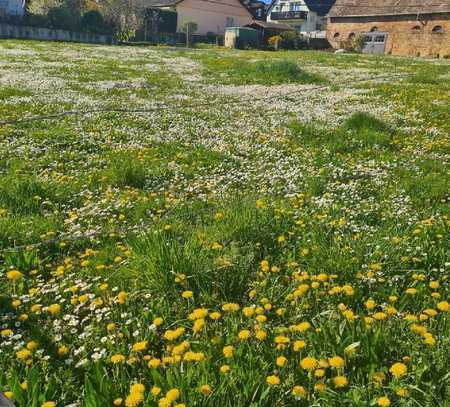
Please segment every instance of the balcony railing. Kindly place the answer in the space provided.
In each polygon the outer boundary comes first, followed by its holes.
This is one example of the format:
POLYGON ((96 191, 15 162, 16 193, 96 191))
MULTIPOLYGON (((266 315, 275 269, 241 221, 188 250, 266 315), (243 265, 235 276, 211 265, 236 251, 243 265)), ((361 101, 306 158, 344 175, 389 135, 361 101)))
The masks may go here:
POLYGON ((270 19, 273 20, 306 20, 308 12, 306 11, 288 11, 284 12, 272 12, 270 15, 270 19))

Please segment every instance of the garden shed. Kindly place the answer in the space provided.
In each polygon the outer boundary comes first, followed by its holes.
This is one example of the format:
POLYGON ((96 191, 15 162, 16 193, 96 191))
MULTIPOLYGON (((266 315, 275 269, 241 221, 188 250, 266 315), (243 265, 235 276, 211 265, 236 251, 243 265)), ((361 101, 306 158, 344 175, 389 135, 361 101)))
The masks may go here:
POLYGON ((290 26, 282 24, 259 21, 253 21, 252 23, 247 25, 246 27, 255 29, 258 33, 259 44, 267 44, 267 39, 273 36, 280 35, 282 32, 291 31, 293 30, 290 26))
POLYGON ((224 43, 225 47, 242 49, 249 48, 257 48, 259 44, 258 37, 258 31, 252 28, 248 27, 230 27, 226 29, 224 43))

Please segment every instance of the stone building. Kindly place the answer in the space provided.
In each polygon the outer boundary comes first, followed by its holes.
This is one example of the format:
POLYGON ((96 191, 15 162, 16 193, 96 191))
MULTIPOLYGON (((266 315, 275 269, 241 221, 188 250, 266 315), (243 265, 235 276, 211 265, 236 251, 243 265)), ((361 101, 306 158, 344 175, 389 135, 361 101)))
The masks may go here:
POLYGON ((337 0, 329 14, 327 28, 327 38, 334 48, 339 48, 343 41, 353 40, 359 35, 363 35, 365 40, 364 53, 384 53, 397 55, 414 56, 450 57, 450 0, 376 0, 337 0))

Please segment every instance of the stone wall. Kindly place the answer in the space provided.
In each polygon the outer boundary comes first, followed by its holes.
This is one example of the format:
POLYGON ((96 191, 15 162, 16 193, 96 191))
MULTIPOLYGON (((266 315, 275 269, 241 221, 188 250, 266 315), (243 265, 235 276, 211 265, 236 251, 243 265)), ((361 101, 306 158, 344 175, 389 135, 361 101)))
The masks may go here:
POLYGON ((372 31, 376 28, 377 30, 389 33, 386 45, 385 52, 389 54, 411 56, 450 57, 450 15, 431 15, 426 17, 422 15, 419 19, 415 16, 354 17, 337 17, 329 19, 327 27, 327 38, 334 48, 338 48, 341 41, 346 40, 350 37, 366 32, 372 31), (443 33, 434 33, 433 29, 438 26, 442 27, 443 33))
POLYGON ((0 23, 0 38, 14 38, 29 39, 42 40, 65 41, 74 42, 97 43, 105 43, 109 44, 113 43, 113 37, 107 35, 87 33, 75 32, 64 30, 15 25, 0 23))

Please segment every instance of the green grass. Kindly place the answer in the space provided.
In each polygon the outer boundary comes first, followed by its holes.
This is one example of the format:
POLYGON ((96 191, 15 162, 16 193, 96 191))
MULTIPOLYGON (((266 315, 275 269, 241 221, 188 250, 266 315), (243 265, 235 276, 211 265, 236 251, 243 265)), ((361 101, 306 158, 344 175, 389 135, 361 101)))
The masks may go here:
POLYGON ((128 398, 132 384, 141 383, 146 387, 138 407, 163 406, 166 393, 175 387, 181 394, 170 406, 301 407, 377 406, 381 397, 388 396, 392 407, 447 407, 450 334, 448 321, 450 214, 448 203, 449 62, 381 56, 341 55, 315 51, 295 52, 238 51, 215 48, 198 50, 146 47, 117 47, 7 40, 0 42, 0 59, 8 84, 0 86, 0 114, 4 120, 74 110, 84 111, 101 108, 142 110, 139 114, 108 112, 0 126, 0 392, 12 392, 16 406, 39 407, 51 399, 57 406, 76 405, 90 407, 133 404, 128 398), (325 367, 308 372, 299 363, 308 356, 318 360, 325 367), (400 361, 406 365, 407 375, 395 379, 389 368, 400 361), (345 375, 349 385, 337 389, 332 378, 345 375), (343 367, 325 366, 334 355, 344 359, 343 367), (409 76, 393 80, 379 79, 394 72, 409 76), (293 386, 303 386, 304 396, 295 399, 293 386), (223 346, 234 346, 232 358, 224 357, 223 346), (169 338, 176 328, 186 329, 175 341, 169 338), (271 375, 280 378, 278 386, 266 383, 271 375), (147 366, 155 358, 164 361, 157 368, 147 366), (20 271, 22 277, 12 281, 12 270, 20 271), (145 351, 132 346, 147 340, 145 351), (199 391, 207 383, 212 393, 199 391), (406 398, 399 395, 399 389, 408 390, 406 398), (369 75, 378 81, 360 81, 369 75), (312 92, 304 84, 318 85, 312 92))
POLYGON ((319 74, 310 72, 300 67, 295 61, 287 60, 267 60, 252 62, 244 60, 238 60, 230 58, 226 60, 219 60, 210 58, 205 60, 207 68, 207 74, 216 80, 237 85, 252 84, 275 85, 292 83, 307 84, 322 84, 326 83, 325 78, 319 74))

